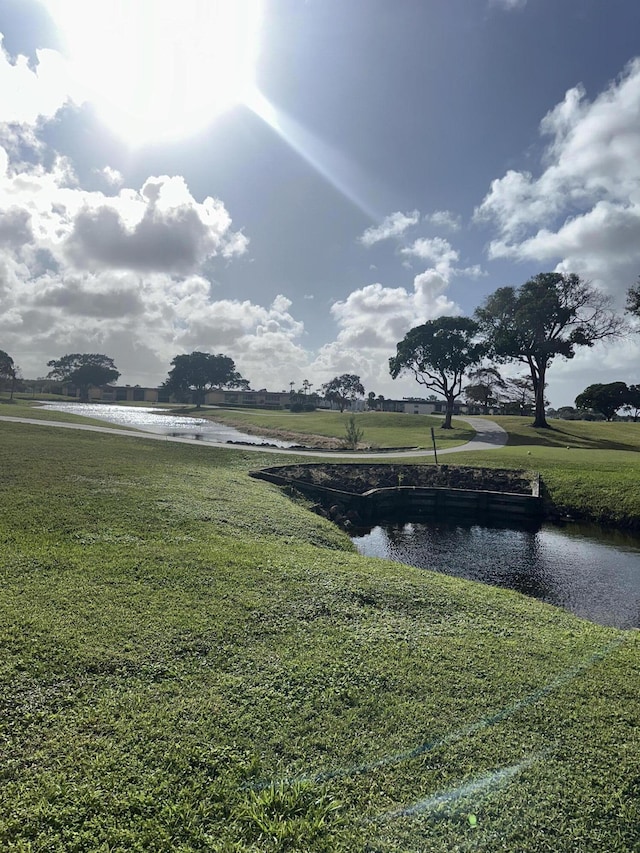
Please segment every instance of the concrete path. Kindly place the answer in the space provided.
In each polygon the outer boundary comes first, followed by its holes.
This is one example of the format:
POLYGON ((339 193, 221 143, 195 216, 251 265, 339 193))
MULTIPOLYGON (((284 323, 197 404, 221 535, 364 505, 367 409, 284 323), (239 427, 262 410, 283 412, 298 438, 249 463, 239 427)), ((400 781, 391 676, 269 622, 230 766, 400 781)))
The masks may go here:
MULTIPOLYGON (((238 450, 246 450, 265 453, 352 460, 429 457, 434 455, 432 450, 409 450, 358 452, 289 449, 244 444, 236 444, 166 436, 155 433, 89 425, 39 419, 19 418, 8 416, 0 416, 0 421, 25 424, 87 431, 119 436, 125 438, 139 438, 169 442, 192 444, 238 450)), ((476 436, 470 441, 462 445, 446 449, 438 450, 438 456, 462 451, 485 450, 495 450, 505 445, 508 437, 506 431, 495 422, 478 417, 460 418, 456 418, 467 423, 476 431, 476 436)))

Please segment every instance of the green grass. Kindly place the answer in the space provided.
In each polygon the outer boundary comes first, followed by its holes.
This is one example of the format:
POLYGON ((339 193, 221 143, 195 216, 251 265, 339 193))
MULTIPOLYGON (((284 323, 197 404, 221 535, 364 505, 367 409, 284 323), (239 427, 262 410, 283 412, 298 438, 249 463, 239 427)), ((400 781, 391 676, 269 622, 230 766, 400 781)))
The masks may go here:
POLYGON ((599 628, 523 596, 357 555, 345 535, 268 484, 248 478, 249 470, 286 459, 242 450, 225 450, 0 423, 0 703, 0 786, 0 850, 25 852, 246 851, 626 851, 637 849, 640 793, 637 687, 640 668, 638 633, 599 628))
MULTIPOLYGON (((640 423, 623 423, 550 421, 553 430, 533 430, 530 418, 495 418, 509 433, 508 445, 499 451, 479 452, 462 452, 455 457, 455 463, 493 467, 533 469, 541 473, 548 507, 553 513, 625 528, 640 529, 640 423)), ((450 456, 446 462, 454 462, 450 456)))
MULTIPOLYGON (((363 431, 363 443, 379 448, 402 447, 431 448, 431 427, 435 428, 437 445, 442 448, 456 446, 469 441, 475 433, 467 424, 454 420, 454 430, 441 430, 442 418, 423 415, 375 412, 355 413, 357 428, 363 431)), ((253 427, 258 429, 299 434, 301 438, 312 435, 343 439, 345 435, 346 426, 350 413, 334 411, 317 411, 309 413, 293 413, 281 411, 267 411, 240 409, 190 410, 190 412, 218 421, 222 421, 242 428, 253 427)))

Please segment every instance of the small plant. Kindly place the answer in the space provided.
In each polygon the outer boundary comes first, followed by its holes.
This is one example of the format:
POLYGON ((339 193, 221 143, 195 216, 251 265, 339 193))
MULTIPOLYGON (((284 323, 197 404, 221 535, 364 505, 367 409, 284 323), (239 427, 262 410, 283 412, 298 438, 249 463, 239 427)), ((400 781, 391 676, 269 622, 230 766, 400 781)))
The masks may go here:
POLYGON ((343 446, 346 448, 355 450, 363 439, 364 433, 362 429, 358 428, 355 415, 351 414, 347 422, 345 429, 345 434, 343 440, 343 446))
POLYGON ((334 833, 344 823, 341 814, 342 804, 307 782, 294 782, 290 784, 282 783, 273 783, 263 790, 251 793, 247 802, 241 805, 237 815, 248 839, 277 850, 336 849, 329 843, 334 833))

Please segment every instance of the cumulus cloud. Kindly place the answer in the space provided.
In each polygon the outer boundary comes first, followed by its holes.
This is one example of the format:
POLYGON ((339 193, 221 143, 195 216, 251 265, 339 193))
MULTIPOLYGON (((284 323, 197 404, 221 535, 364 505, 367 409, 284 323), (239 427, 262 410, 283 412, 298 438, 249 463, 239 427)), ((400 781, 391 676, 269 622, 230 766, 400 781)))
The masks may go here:
POLYGON ((34 124, 39 120, 53 117, 60 108, 71 99, 78 97, 69 75, 67 62, 57 51, 46 49, 36 51, 36 63, 32 68, 26 55, 18 55, 13 61, 2 45, 2 36, 0 33, 0 90, 2 97, 0 108, 0 121, 10 124, 34 124))
POLYGON ((123 175, 117 170, 109 166, 105 166, 102 170, 97 170, 105 182, 110 187, 114 187, 118 188, 123 185, 124 181, 123 175))
POLYGON ((380 226, 373 226, 365 230, 360 238, 360 242, 365 246, 369 247, 381 241, 396 237, 402 236, 408 228, 417 224, 420 219, 420 215, 419 211, 415 210, 409 213, 395 212, 385 217, 380 226))
POLYGON ((33 237, 31 226, 31 216, 28 210, 25 210, 18 207, 12 207, 5 210, 0 209, 0 247, 7 247, 17 248, 30 242, 33 237))
POLYGON ((139 191, 124 187, 115 197, 79 189, 70 164, 59 156, 49 169, 40 164, 25 164, 18 170, 10 168, 8 152, 0 147, 0 239, 12 239, 25 242, 31 235, 33 246, 47 250, 62 264, 70 263, 78 269, 104 268, 185 274, 195 271, 208 259, 218 256, 228 259, 246 252, 249 241, 242 232, 231 230, 231 218, 222 201, 209 197, 200 202, 195 201, 182 176, 162 176, 149 178, 139 191))
POLYGON ((195 200, 182 177, 150 177, 139 190, 124 186, 113 197, 80 188, 68 161, 55 157, 50 165, 21 163, 0 147, 0 331, 4 348, 18 356, 25 375, 36 376, 46 373, 46 361, 69 351, 103 351, 113 356, 127 380, 155 385, 165 376, 170 361, 176 354, 198 348, 229 353, 249 380, 265 386, 280 367, 286 372, 308 363, 308 355, 300 343, 305 327, 290 314, 291 302, 279 296, 266 307, 244 300, 214 300, 211 283, 199 271, 217 257, 224 263, 245 252, 249 239, 234 229, 228 212, 220 199, 195 200))
POLYGON ((437 269, 449 271, 453 263, 459 259, 459 254, 446 239, 438 237, 434 238, 419 238, 411 245, 402 249, 400 254, 416 257, 433 263, 437 269))
POLYGON ((389 393, 397 393, 388 375, 388 360, 395 352, 396 343, 414 326, 443 315, 460 313, 460 307, 446 296, 449 280, 434 269, 430 269, 414 277, 412 289, 386 287, 379 283, 368 285, 352 292, 346 299, 334 303, 331 312, 338 326, 336 340, 321 347, 312 365, 313 372, 326 381, 334 375, 346 372, 359 374, 367 388, 374 387, 389 393))
POLYGON ((459 252, 444 238, 437 237, 433 238, 419 238, 412 244, 401 249, 401 254, 408 257, 415 257, 433 264, 434 270, 447 282, 453 275, 476 278, 486 275, 485 271, 477 264, 470 267, 457 267, 453 265, 459 260, 459 252))
POLYGON ((489 192, 474 214, 478 221, 488 221, 497 227, 500 235, 489 244, 489 255, 493 258, 508 257, 525 260, 556 261, 558 270, 577 272, 614 295, 620 303, 640 264, 640 58, 628 65, 618 79, 590 102, 582 86, 571 88, 562 100, 542 120, 540 130, 547 143, 540 175, 512 170, 491 184, 489 192))
POLYGON ((452 212, 447 210, 439 210, 425 216, 424 221, 438 228, 445 229, 452 231, 458 231, 460 228, 460 217, 452 212))
POLYGON ((221 254, 226 258, 246 251, 248 241, 242 234, 230 232, 231 219, 222 202, 209 197, 199 204, 190 194, 183 178, 163 176, 156 179, 149 179, 142 188, 138 198, 126 197, 128 218, 110 198, 98 206, 85 206, 75 216, 72 230, 66 242, 66 253, 77 267, 91 268, 97 265, 105 267, 146 271, 190 272, 200 267, 206 259, 221 254), (137 221, 130 221, 136 209, 141 216, 137 221))

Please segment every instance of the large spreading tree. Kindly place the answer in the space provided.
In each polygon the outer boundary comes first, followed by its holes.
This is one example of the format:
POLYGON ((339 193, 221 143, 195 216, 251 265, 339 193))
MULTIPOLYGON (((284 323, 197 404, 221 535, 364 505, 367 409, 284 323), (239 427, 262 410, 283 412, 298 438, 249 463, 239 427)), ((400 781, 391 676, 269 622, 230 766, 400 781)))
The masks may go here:
POLYGON ((172 367, 162 387, 179 397, 192 391, 194 401, 199 409, 202 404, 207 391, 214 389, 235 388, 249 390, 249 382, 240 375, 232 358, 222 354, 217 355, 196 351, 189 354, 177 355, 171 362, 172 367))
POLYGON ((608 297, 574 274, 553 273, 539 273, 518 288, 502 287, 489 296, 483 305, 476 310, 476 317, 485 335, 491 356, 498 361, 516 361, 525 364, 529 369, 535 393, 535 413, 533 426, 547 428, 544 393, 549 367, 556 356, 572 359, 578 346, 592 347, 596 342, 621 335, 625 322, 612 311, 608 297))
POLYGON ((89 398, 89 391, 91 387, 100 387, 114 382, 119 378, 120 374, 111 358, 103 354, 89 353, 73 353, 62 356, 59 360, 52 360, 47 363, 51 369, 47 378, 55 379, 72 385, 79 390, 81 401, 87 402, 89 398))
POLYGON ((628 386, 622 380, 617 382, 604 384, 599 383, 591 384, 580 394, 576 397, 575 404, 578 409, 589 409, 602 414, 607 421, 612 421, 620 409, 630 404, 631 398, 628 386))
POLYGON ((397 354, 389 360, 389 372, 394 379, 404 373, 412 373, 417 382, 444 395, 446 402, 446 413, 442 428, 450 430, 455 399, 462 393, 462 382, 468 370, 481 362, 486 350, 485 345, 477 340, 479 326, 472 318, 444 316, 411 329, 402 341, 397 344, 397 354))
POLYGON ((322 385, 322 392, 327 400, 334 401, 338 403, 341 414, 348 403, 352 403, 357 399, 364 396, 365 390, 358 375, 352 374, 343 374, 334 378, 322 385))

